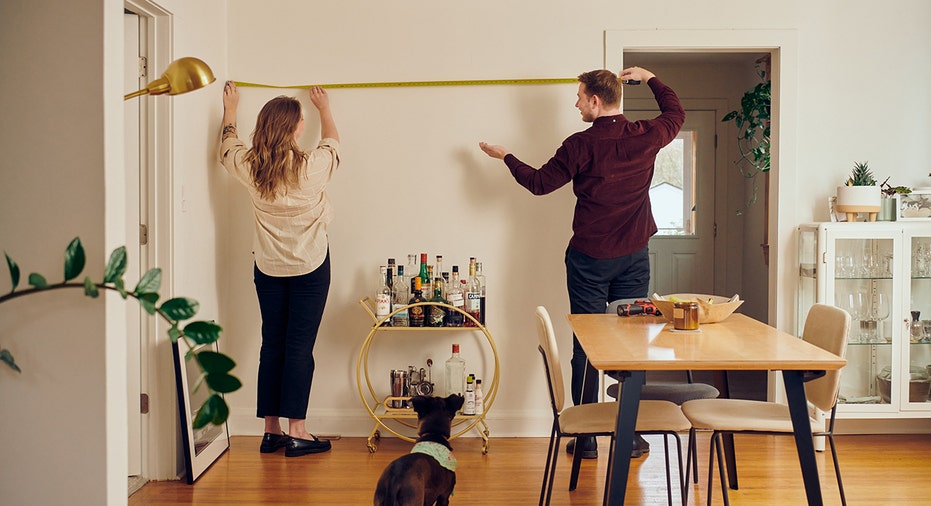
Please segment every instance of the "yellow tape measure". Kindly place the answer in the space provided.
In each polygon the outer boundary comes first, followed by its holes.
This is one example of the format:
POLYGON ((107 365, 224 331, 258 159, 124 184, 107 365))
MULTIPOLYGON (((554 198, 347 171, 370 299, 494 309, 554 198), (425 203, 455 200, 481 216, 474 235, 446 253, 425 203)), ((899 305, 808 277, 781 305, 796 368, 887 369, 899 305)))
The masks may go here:
MULTIPOLYGON (((542 79, 510 79, 488 80, 463 80, 429 81, 380 82, 324 84, 318 85, 324 88, 375 88, 398 87, 425 87, 448 86, 477 86, 500 85, 534 85, 557 84, 570 84, 579 82, 576 78, 546 78, 542 79)), ((304 85, 282 86, 234 81, 237 86, 242 87, 277 88, 310 88, 317 85, 304 85)))

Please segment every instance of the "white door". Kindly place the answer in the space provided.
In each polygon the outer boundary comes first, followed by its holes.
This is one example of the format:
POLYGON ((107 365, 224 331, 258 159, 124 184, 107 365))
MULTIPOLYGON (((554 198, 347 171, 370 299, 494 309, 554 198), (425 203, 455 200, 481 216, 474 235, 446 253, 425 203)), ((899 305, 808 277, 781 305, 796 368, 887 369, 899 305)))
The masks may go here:
MULTIPOLYGON (((127 252, 127 271, 124 277, 128 289, 132 289, 141 276, 140 234, 140 173, 142 169, 140 137, 140 111, 145 97, 128 100, 124 104, 124 144, 125 185, 123 189, 125 197, 125 244, 127 252)), ((127 366, 128 446, 129 476, 139 476, 142 472, 142 462, 141 365, 141 344, 142 328, 141 307, 132 300, 127 300, 124 305, 126 313, 127 366)), ((140 21, 138 15, 126 13, 124 17, 124 88, 126 94, 145 87, 145 78, 140 71, 140 21)))
MULTIPOLYGON (((659 231, 650 241, 651 282, 648 294, 693 293, 714 293, 715 272, 714 267, 715 225, 714 219, 715 157, 715 111, 688 110, 685 123, 678 137, 664 148, 657 157, 656 168, 650 192, 652 209, 659 231)), ((631 120, 648 119, 658 116, 658 111, 625 110, 624 115, 631 120)))

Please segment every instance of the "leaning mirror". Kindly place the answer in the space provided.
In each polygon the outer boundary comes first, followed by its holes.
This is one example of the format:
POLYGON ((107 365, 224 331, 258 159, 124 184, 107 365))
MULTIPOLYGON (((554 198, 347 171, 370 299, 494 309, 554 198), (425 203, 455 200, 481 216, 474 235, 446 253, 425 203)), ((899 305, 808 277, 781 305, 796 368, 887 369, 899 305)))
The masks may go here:
MULTIPOLYGON (((195 359, 185 360, 191 350, 185 339, 179 339, 173 346, 180 417, 180 425, 186 465, 187 482, 192 485, 198 477, 229 448, 229 436, 227 424, 215 425, 209 423, 197 430, 193 427, 198 411, 210 395, 206 385, 201 385, 201 371, 195 359)), ((199 353, 206 346, 218 353, 217 342, 209 344, 199 345, 192 350, 199 353)))

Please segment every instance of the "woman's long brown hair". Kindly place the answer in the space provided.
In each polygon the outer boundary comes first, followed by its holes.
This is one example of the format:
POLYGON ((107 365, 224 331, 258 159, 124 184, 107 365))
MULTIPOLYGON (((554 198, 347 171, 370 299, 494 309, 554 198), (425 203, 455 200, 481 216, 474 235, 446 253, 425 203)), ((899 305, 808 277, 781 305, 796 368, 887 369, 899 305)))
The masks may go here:
POLYGON ((285 195, 289 187, 296 187, 303 167, 309 155, 298 147, 294 135, 302 116, 301 105, 297 99, 285 96, 279 96, 265 104, 258 116, 252 139, 252 146, 245 155, 245 162, 250 164, 253 183, 258 193, 264 200, 273 201, 279 196, 285 195))

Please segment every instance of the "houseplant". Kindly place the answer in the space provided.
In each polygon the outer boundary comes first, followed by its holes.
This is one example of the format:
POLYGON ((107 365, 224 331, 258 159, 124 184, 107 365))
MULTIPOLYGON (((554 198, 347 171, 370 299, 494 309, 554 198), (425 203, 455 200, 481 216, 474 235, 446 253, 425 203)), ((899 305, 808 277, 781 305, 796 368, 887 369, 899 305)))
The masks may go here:
MULTIPOLYGON (((50 284, 42 274, 32 273, 27 277, 30 288, 19 290, 20 272, 19 266, 8 254, 4 253, 8 267, 12 286, 10 292, 0 296, 0 304, 22 297, 42 292, 66 288, 83 289, 85 296, 97 298, 102 290, 117 291, 123 299, 132 298, 137 299, 143 309, 151 315, 157 315, 169 323, 168 334, 173 343, 183 338, 192 350, 201 344, 212 344, 220 338, 221 327, 213 322, 193 321, 181 326, 182 321, 192 319, 200 306, 196 300, 184 297, 175 297, 158 304, 162 270, 155 268, 145 273, 132 291, 126 291, 124 277, 127 262, 126 247, 120 247, 113 251, 106 266, 102 281, 96 282, 87 275, 82 282, 72 281, 79 277, 85 265, 85 253, 79 237, 70 242, 65 251, 63 282, 50 284)), ((224 354, 200 349, 187 355, 186 360, 195 360, 202 372, 200 388, 207 388, 210 394, 201 406, 193 423, 194 428, 201 428, 209 424, 221 425, 228 419, 229 409, 221 394, 237 391, 242 383, 229 373, 235 366, 235 362, 224 354)), ((0 348, 0 360, 17 373, 22 371, 9 349, 0 348)))
POLYGON ((868 213, 868 221, 875 221, 881 208, 881 195, 880 188, 868 166, 868 162, 856 162, 845 185, 837 187, 836 204, 837 210, 846 214, 848 223, 857 221, 857 215, 861 212, 868 213))
POLYGON ((726 114, 721 121, 726 122, 733 121, 738 130, 738 140, 737 144, 741 157, 735 164, 742 175, 749 179, 753 179, 753 190, 748 204, 756 203, 757 193, 757 183, 755 178, 760 172, 764 173, 770 171, 771 93, 771 81, 766 70, 759 70, 758 73, 762 81, 746 92, 741 99, 741 107, 726 114))
POLYGON ((911 189, 905 186, 891 186, 888 182, 891 177, 887 177, 880 185, 881 197, 881 209, 878 216, 879 221, 896 221, 896 204, 897 202, 896 195, 911 193, 911 189))

